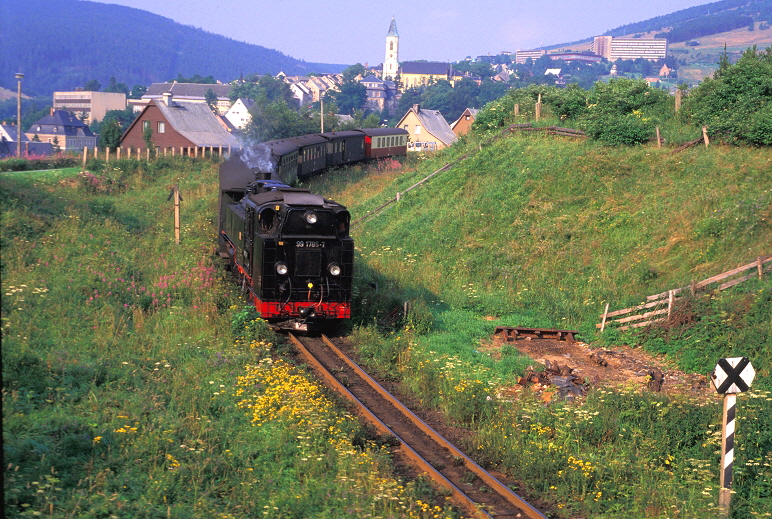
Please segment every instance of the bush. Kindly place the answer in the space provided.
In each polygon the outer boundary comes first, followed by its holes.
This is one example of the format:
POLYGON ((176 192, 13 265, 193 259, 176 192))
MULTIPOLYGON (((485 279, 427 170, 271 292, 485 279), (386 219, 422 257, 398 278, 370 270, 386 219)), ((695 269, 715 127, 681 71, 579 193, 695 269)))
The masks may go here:
POLYGON ((736 64, 732 65, 724 58, 712 79, 708 79, 691 92, 684 104, 684 114, 690 122, 707 127, 711 136, 720 136, 735 142, 757 145, 772 145, 772 55, 772 47, 768 48, 765 53, 758 54, 755 47, 746 50, 736 64))
POLYGON ((634 114, 628 115, 622 115, 597 113, 583 119, 581 125, 590 136, 614 146, 640 144, 647 141, 651 136, 654 129, 652 123, 634 114))

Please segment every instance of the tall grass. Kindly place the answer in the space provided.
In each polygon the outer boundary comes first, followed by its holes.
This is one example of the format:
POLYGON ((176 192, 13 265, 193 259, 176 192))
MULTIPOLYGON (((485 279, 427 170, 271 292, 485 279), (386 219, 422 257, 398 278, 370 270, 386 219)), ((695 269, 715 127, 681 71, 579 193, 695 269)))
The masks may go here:
POLYGON ((392 476, 386 453, 353 418, 335 404, 310 377, 279 358, 287 349, 243 303, 214 259, 217 188, 217 164, 180 158, 152 163, 122 161, 108 165, 89 164, 89 175, 74 171, 5 174, 0 179, 2 201, 2 321, 4 501, 6 517, 238 517, 446 517, 450 511, 432 502, 432 495, 421 482, 406 484, 392 476), (175 246, 169 189, 178 183, 182 194, 182 244, 175 246))
MULTIPOLYGON (((396 380, 419 404, 438 411, 479 433, 465 445, 487 463, 502 467, 523 480, 523 489, 549 501, 558 517, 699 517, 716 512, 718 490, 721 406, 719 396, 674 398, 638 393, 631 387, 594 392, 576 402, 518 394, 512 388, 526 366, 534 362, 508 347, 493 353, 488 343, 495 324, 578 329, 583 339, 612 349, 621 343, 647 348, 691 372, 708 373, 720 357, 748 355, 756 368, 755 392, 740 397, 742 421, 739 427, 733 517, 763 516, 772 506, 769 490, 772 417, 772 349, 772 284, 769 277, 683 304, 680 322, 636 332, 598 335, 595 327, 607 302, 613 310, 639 303, 648 295, 703 279, 769 254, 772 232, 772 150, 716 146, 694 148, 678 154, 651 146, 610 149, 597 144, 532 135, 495 139, 473 135, 433 157, 413 158, 403 172, 381 172, 369 164, 370 175, 338 173, 312 182, 312 187, 349 206, 355 220, 447 163, 454 166, 353 229, 358 253, 356 333, 361 355, 376 369, 396 380), (401 311, 406 300, 412 310, 396 323, 383 317, 401 311)), ((667 128, 665 138, 689 140, 691 128, 667 128)))

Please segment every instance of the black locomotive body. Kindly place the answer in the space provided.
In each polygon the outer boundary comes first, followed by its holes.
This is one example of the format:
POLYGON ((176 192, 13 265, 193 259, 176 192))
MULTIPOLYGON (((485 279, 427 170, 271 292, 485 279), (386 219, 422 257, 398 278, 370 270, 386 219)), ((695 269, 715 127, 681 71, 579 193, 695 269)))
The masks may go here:
POLYGON ((232 197, 239 194, 223 192, 221 200, 221 254, 226 257, 241 283, 242 287, 261 315, 278 327, 303 331, 314 330, 350 317, 354 246, 349 230, 350 216, 345 207, 307 190, 293 188, 276 181, 258 181, 249 185, 240 201, 232 197))
POLYGON ((350 215, 345 207, 305 189, 291 188, 289 184, 318 173, 329 167, 349 164, 364 160, 406 154, 408 131, 397 128, 377 128, 349 131, 321 133, 270 141, 236 151, 220 167, 219 252, 239 279, 240 284, 263 318, 284 329, 313 330, 350 317, 353 270, 354 243, 349 234, 350 215))

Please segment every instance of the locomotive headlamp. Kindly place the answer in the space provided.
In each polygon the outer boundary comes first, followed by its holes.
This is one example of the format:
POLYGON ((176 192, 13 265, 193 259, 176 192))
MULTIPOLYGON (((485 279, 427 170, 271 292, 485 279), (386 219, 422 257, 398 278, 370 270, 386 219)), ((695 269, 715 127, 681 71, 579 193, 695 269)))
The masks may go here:
POLYGON ((276 264, 276 270, 279 275, 286 275, 288 272, 288 267, 285 263, 281 262, 280 262, 276 264))
POLYGON ((308 222, 307 223, 314 225, 317 221, 318 219, 317 214, 311 211, 307 211, 304 215, 304 219, 308 222))
POLYGON ((339 276, 341 273, 341 269, 339 265, 335 263, 331 263, 328 267, 329 271, 332 276, 339 276))

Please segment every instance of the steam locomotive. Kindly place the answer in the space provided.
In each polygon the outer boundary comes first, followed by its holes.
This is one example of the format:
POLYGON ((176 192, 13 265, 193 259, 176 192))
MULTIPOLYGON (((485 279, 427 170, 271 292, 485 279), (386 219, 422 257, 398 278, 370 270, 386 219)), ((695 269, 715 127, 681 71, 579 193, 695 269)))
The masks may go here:
POLYGON ((219 251, 257 311, 276 328, 300 331, 314 331, 350 318, 353 271, 354 241, 349 235, 350 215, 344 206, 305 189, 289 187, 296 179, 310 176, 327 168, 373 158, 405 154, 407 142, 407 131, 395 128, 376 128, 357 131, 316 134, 267 142, 235 152, 220 166, 219 251))

